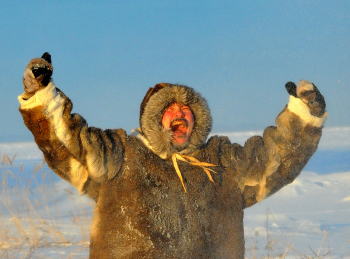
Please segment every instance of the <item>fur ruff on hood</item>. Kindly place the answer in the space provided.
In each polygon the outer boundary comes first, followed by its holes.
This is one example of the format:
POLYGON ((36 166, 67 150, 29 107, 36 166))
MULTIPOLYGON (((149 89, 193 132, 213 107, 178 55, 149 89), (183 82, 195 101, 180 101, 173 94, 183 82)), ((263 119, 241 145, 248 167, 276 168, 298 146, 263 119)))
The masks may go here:
POLYGON ((198 93, 194 89, 184 85, 174 84, 158 84, 155 88, 151 88, 147 93, 144 102, 147 96, 148 101, 142 103, 141 107, 140 122, 140 127, 139 131, 141 140, 155 153, 164 159, 168 158, 174 153, 179 153, 185 155, 189 155, 202 146, 205 142, 211 130, 212 124, 212 119, 208 105, 206 100, 198 93), (172 131, 169 129, 165 129, 162 124, 162 117, 167 107, 171 104, 176 102, 188 106, 189 106, 194 116, 195 122, 190 138, 182 149, 180 150, 172 144, 172 131), (157 90, 150 96, 148 96, 151 90, 156 88, 158 86, 157 90))

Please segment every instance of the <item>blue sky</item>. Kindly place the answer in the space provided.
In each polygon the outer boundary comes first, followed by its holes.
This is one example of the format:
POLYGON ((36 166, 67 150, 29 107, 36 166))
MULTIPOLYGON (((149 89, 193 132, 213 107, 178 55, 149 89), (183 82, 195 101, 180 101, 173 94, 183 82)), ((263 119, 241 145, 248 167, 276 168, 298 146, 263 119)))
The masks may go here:
POLYGON ((0 8, 0 58, 1 92, 0 143, 29 141, 33 139, 30 132, 25 128, 18 110, 17 96, 23 92, 22 75, 28 61, 46 51, 51 52, 54 69, 53 78, 56 86, 66 93, 74 103, 73 112, 82 114, 90 125, 105 128, 123 128, 128 131, 138 126, 139 105, 147 89, 159 82, 180 83, 193 87, 207 99, 214 119, 213 132, 259 130, 274 124, 275 118, 288 102, 288 95, 284 88, 285 82, 307 79, 315 83, 325 97, 330 115, 326 126, 350 126, 350 73, 350 2, 345 1, 97 1, 27 1, 8 1, 0 8))

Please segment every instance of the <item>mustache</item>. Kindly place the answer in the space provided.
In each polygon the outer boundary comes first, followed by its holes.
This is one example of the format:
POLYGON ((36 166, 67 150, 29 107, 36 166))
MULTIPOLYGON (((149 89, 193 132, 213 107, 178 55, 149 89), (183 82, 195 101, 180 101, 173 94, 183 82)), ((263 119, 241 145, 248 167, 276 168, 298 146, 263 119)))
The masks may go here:
POLYGON ((173 119, 170 123, 170 127, 172 131, 178 130, 176 129, 184 124, 183 123, 187 126, 185 127, 188 127, 188 121, 184 118, 175 118, 177 119, 173 119), (179 122, 181 123, 178 123, 179 122))

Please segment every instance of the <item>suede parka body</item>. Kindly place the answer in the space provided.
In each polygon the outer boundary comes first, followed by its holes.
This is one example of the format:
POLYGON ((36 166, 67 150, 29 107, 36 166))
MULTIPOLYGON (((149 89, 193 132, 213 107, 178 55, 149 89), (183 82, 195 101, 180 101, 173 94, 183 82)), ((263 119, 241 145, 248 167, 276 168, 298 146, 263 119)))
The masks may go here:
POLYGON ((294 180, 299 174, 317 148, 321 136, 322 128, 326 115, 321 118, 315 117, 306 112, 307 107, 297 98, 290 96, 290 102, 276 119, 276 126, 267 127, 262 136, 255 136, 247 140, 244 146, 230 143, 228 137, 216 136, 206 140, 211 128, 210 112, 204 99, 190 87, 179 85, 169 85, 152 96, 140 119, 141 125, 139 136, 127 135, 123 129, 107 130, 90 127, 81 115, 72 114, 72 102, 51 81, 48 86, 30 98, 18 97, 21 104, 20 110, 25 124, 32 133, 48 164, 55 173, 75 186, 81 194, 86 194, 96 201, 92 222, 90 250, 90 258, 202 258, 244 258, 244 243, 243 210, 269 196, 294 180), (168 104, 175 101, 181 101, 190 106, 196 121, 192 138, 188 145, 181 151, 172 148, 169 142, 169 132, 164 132, 160 124, 155 121, 162 113, 168 104), (208 177, 202 168, 179 160, 178 163, 187 191, 185 192, 174 166, 172 158, 173 153, 190 156, 202 162, 214 164, 212 175, 214 182, 209 181, 208 177), (164 89, 171 92, 165 94, 164 89))

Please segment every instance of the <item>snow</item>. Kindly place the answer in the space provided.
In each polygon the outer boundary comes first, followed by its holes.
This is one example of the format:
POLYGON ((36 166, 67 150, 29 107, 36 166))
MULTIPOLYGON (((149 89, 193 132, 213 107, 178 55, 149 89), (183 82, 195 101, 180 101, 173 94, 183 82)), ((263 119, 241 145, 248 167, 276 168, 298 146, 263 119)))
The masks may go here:
MULTIPOLYGON (((246 258, 253 258, 288 258, 350 258, 350 127, 338 127, 336 128, 325 128, 319 148, 309 164, 295 181, 277 193, 258 204, 246 209, 244 221, 246 244, 246 258)), ((3 159, 1 171, 0 200, 0 258, 87 258, 89 251, 89 229, 94 206, 91 200, 78 194, 69 184, 55 176, 47 167, 42 165, 42 154, 33 142, 0 144, 0 156, 8 155, 10 161, 3 159)), ((249 136, 262 135, 262 132, 234 132, 218 134, 229 136, 232 142, 243 144, 249 136)))
MULTIPOLYGON (((350 150, 350 127, 324 127, 321 140, 319 144, 318 150, 350 150)), ((228 136, 231 141, 243 145, 248 138, 257 135, 262 136, 263 131, 248 131, 244 132, 236 132, 216 133, 211 135, 217 135, 228 136)), ((0 147, 1 149, 1 144, 0 147)))
POLYGON ((265 248, 268 243, 275 240, 270 255, 276 256, 282 253, 288 244, 293 245, 293 249, 287 255, 296 256, 300 253, 313 255, 311 249, 316 252, 321 248, 322 255, 328 252, 334 258, 350 258, 350 202, 349 198, 350 192, 349 188, 350 172, 342 172, 325 175, 319 175, 313 172, 304 172, 293 183, 285 187, 280 191, 274 195, 266 199, 259 204, 245 210, 245 230, 247 242, 247 248, 252 247, 252 240, 258 244, 254 245, 260 249, 254 253, 262 257, 268 253, 265 248), (322 241, 325 236, 326 240, 322 246, 322 241))
MULTIPOLYGON (((323 135, 319 144, 319 150, 350 150, 350 126, 348 127, 332 127, 323 129, 323 135)), ((0 155, 3 155, 5 153, 11 158, 16 155, 16 160, 21 160, 42 159, 43 155, 34 142, 24 142, 20 143, 0 143, 0 155)), ((215 133, 210 135, 217 135, 228 136, 232 142, 237 143, 244 145, 245 141, 250 137, 257 135, 262 135, 263 131, 247 131, 243 132, 233 132, 215 133)))
POLYGON ((40 159, 44 158, 42 153, 37 146, 35 142, 22 142, 20 143, 0 143, 0 153, 2 157, 4 155, 2 154, 7 154, 11 159, 15 156, 16 160, 31 160, 40 159))

